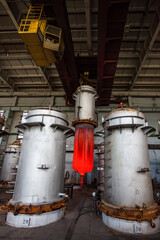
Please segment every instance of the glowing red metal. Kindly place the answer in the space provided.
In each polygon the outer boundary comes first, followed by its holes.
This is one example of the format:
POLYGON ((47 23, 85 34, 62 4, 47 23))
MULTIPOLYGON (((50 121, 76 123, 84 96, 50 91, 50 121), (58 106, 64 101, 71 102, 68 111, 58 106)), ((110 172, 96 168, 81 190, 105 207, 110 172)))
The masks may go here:
POLYGON ((73 165, 73 169, 76 171, 81 173, 81 187, 83 184, 83 179, 84 173, 89 172, 93 169, 93 160, 94 142, 94 127, 90 124, 82 123, 84 124, 77 124, 75 130, 74 148, 73 165))

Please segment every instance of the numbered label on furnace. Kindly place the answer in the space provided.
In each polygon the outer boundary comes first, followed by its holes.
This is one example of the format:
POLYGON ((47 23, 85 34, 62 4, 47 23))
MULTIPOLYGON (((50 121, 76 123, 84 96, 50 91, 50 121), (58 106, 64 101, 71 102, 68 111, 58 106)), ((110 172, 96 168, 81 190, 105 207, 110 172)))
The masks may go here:
POLYGON ((133 227, 133 233, 137 234, 141 234, 142 232, 142 227, 138 224, 134 224, 133 227))
POLYGON ((32 219, 28 218, 23 218, 22 223, 24 226, 29 226, 30 224, 30 220, 32 219))

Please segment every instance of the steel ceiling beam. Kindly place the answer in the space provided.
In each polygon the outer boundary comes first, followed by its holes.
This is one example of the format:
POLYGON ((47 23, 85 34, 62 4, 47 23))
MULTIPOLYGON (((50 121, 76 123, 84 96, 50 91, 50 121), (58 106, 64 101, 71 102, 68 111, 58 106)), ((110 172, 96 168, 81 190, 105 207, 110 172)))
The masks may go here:
POLYGON ((35 97, 42 96, 46 97, 49 96, 65 96, 65 92, 63 91, 54 91, 50 92, 43 90, 39 92, 33 91, 26 92, 22 91, 14 92, 1 92, 1 88, 0 91, 0 95, 1 97, 14 96, 20 96, 18 97, 23 96, 21 97, 26 96, 35 96, 33 97, 37 96, 35 97))
POLYGON ((16 53, 10 53, 6 52, 5 54, 0 54, 0 60, 10 60, 21 59, 19 60, 26 59, 32 59, 32 57, 28 54, 23 54, 25 53, 20 54, 16 53))
POLYGON ((110 96, 115 97, 119 96, 124 97, 122 96, 128 97, 126 96, 130 97, 128 96, 139 97, 160 97, 160 91, 155 89, 155 91, 152 90, 152 91, 146 89, 146 91, 139 90, 131 91, 125 91, 127 90, 122 91, 118 89, 117 90, 113 90, 112 93, 112 95, 110 96))
POLYGON ((98 84, 97 88, 100 99, 101 97, 101 91, 103 80, 104 65, 105 57, 105 52, 106 34, 106 30, 108 22, 108 16, 110 1, 108 0, 99 0, 98 5, 99 10, 98 13, 98 49, 97 72, 98 84))
MULTIPOLYGON (((44 79, 47 85, 49 83, 47 82, 50 77, 55 77, 57 78, 59 76, 57 72, 57 74, 50 74, 50 76, 47 72, 46 74, 46 69, 42 68, 44 69, 42 71, 44 71, 37 74, 26 74, 28 73, 24 74, 12 74, 8 75, 10 79, 11 78, 44 78, 44 72, 46 77, 47 74, 47 79, 44 79)), ((40 67, 39 71, 41 71, 41 69, 40 67)))
MULTIPOLYGON (((1 66, 2 71, 3 70, 8 70, 6 69, 10 70, 8 69, 12 70, 13 68, 15 70, 19 70, 24 69, 22 70, 31 69, 37 69, 35 70, 39 69, 39 67, 35 65, 10 65, 6 66, 1 66)), ((56 71, 56 67, 52 66, 48 66, 50 67, 47 67, 47 69, 51 69, 56 71)))
POLYGON ((126 52, 122 50, 119 54, 119 59, 139 59, 139 57, 138 53, 132 53, 134 52, 127 51, 127 53, 124 53, 126 52))
POLYGON ((58 27, 62 28, 63 37, 65 46, 65 50, 63 58, 63 60, 57 63, 56 64, 57 69, 62 81, 65 90, 67 94, 67 97, 71 104, 72 103, 73 103, 72 95, 78 86, 79 85, 77 72, 77 68, 75 60, 72 38, 70 28, 66 6, 66 4, 65 0, 59 0, 57 1, 51 1, 52 6, 55 17, 57 24, 58 27))
POLYGON ((5 30, 7 31, 0 31, 0 34, 16 34, 17 32, 17 30, 13 30, 9 31, 5 30))
MULTIPOLYGON (((141 50, 140 54, 139 63, 137 67, 137 71, 136 71, 132 82, 130 86, 129 90, 133 89, 137 80, 140 75, 140 73, 143 67, 144 66, 149 53, 150 52, 157 37, 160 31, 160 19, 159 14, 160 13, 156 12, 154 20, 150 31, 146 40, 144 44, 144 46, 141 50)), ((147 76, 148 75, 144 76, 147 77, 147 76)))
MULTIPOLYGON (((142 31, 142 29, 144 26, 146 17, 148 13, 149 4, 150 0, 147 0, 145 3, 145 9, 144 7, 145 10, 142 16, 140 24, 140 28, 142 31)), ((140 35, 141 37, 141 31, 140 31, 139 31, 137 36, 136 37, 136 47, 135 48, 136 50, 140 48, 140 44, 141 40, 140 35), (138 38, 138 42, 137 40, 138 38)), ((144 40, 145 42, 145 39, 144 40)))
POLYGON ((158 84, 160 87, 160 82, 158 77, 157 81, 153 81, 152 77, 151 79, 147 80, 149 81, 144 81, 144 80, 140 82, 138 81, 136 82, 136 86, 153 86, 154 84, 155 88, 158 84))
MULTIPOLYGON (((133 78, 133 74, 131 73, 124 73, 118 74, 120 73, 115 73, 116 74, 112 77, 114 78, 115 77, 119 78, 117 77, 122 78, 130 77, 133 78)), ((103 76, 104 78, 106 77, 104 76, 103 76)), ((110 76, 110 78, 111 78, 111 77, 110 76)))
MULTIPOLYGON (((77 31, 82 30, 86 30, 86 24, 78 24, 78 25, 74 23, 70 23, 71 32, 72 31, 76 30, 77 31)), ((93 30, 97 30, 98 26, 99 25, 95 23, 91 23, 91 29, 93 30)))
POLYGON ((117 69, 131 69, 129 68, 134 69, 137 67, 135 64, 134 64, 118 64, 117 67, 117 69))
MULTIPOLYGON (((85 9, 83 8, 78 8, 80 9, 76 8, 77 9, 73 8, 69 8, 71 9, 68 9, 68 14, 85 14, 85 9)), ((98 13, 98 8, 95 8, 90 11, 93 13, 98 13)))
POLYGON ((123 36, 123 32, 129 5, 130 0, 121 0, 117 1, 111 0, 99 0, 98 23, 98 45, 97 76, 98 82, 97 86, 97 90, 99 95, 99 105, 104 104, 104 101, 108 106, 110 99, 114 78, 115 73, 118 60, 119 52, 120 50, 121 40, 123 36), (102 92, 103 88, 108 89, 102 92), (106 99, 106 102, 103 100, 106 99))
MULTIPOLYGON (((145 13, 145 7, 140 7, 132 6, 132 8, 127 12, 129 13, 133 13, 131 14, 136 13, 138 13, 136 12, 141 13, 145 13)), ((82 8, 75 8, 77 9, 73 8, 69 8, 68 10, 68 14, 79 14, 77 13, 81 14, 85 14, 85 10, 82 8)), ((93 13, 98 13, 98 8, 95 8, 91 10, 93 13)), ((154 12, 154 10, 150 10, 147 12, 152 13, 154 12)), ((122 1, 120 0, 121 1, 117 1, 117 3, 122 1)), ((124 0, 123 2, 125 2, 124 0)))
MULTIPOLYGON (((144 78, 143 80, 139 81, 136 82, 136 86, 143 85, 141 86, 149 85, 153 86, 151 85, 157 85, 155 84, 160 85, 160 82, 158 77, 157 80, 152 80, 154 79, 150 78, 147 80, 144 78)), ((120 80, 115 78, 114 83, 114 87, 120 85, 124 85, 128 86, 129 84, 129 83, 128 79, 124 80, 125 79, 120 80)), ((113 89, 114 91, 114 88, 113 89)))
POLYGON ((152 64, 146 65, 148 64, 144 65, 143 64, 143 68, 152 69, 156 69, 156 68, 160 69, 160 65, 158 64, 152 64))
POLYGON ((151 54, 149 51, 147 58, 156 59, 160 59, 160 55, 158 51, 158 53, 153 52, 155 53, 151 52, 151 54))
POLYGON ((55 64, 60 77, 68 99, 70 103, 73 103, 72 95, 78 86, 79 85, 77 73, 77 69, 74 55, 74 51, 72 42, 72 38, 70 28, 66 6, 66 1, 64 0, 53 1, 35 0, 31 0, 32 4, 44 4, 44 9, 46 16, 46 17, 50 17, 51 9, 52 11, 52 18, 54 15, 55 21, 49 21, 49 24, 53 25, 57 24, 57 27, 61 28, 62 30, 63 37, 65 48, 63 59, 55 64))
POLYGON ((160 78, 160 74, 158 73, 153 73, 155 72, 151 73, 148 73, 144 74, 140 73, 139 76, 141 78, 160 78))
POLYGON ((8 86, 12 91, 16 91, 16 89, 13 82, 3 70, 0 70, 0 80, 8 86))
POLYGON ((9 7, 7 2, 5 1, 7 0, 0 0, 0 1, 4 7, 6 11, 10 17, 16 29, 18 30, 19 28, 18 24, 10 8, 9 7))
POLYGON ((21 44, 24 42, 22 40, 18 38, 19 39, 15 39, 13 38, 11 39, 0 39, 0 44, 5 44, 3 45, 12 44, 14 45, 15 44, 21 44))
POLYGON ((87 42, 89 53, 91 50, 91 43, 92 45, 91 38, 91 11, 90 4, 90 0, 86 0, 84 1, 85 5, 85 9, 86 23, 87 37, 87 42))
POLYGON ((46 71, 46 68, 39 67, 38 69, 39 71, 42 75, 50 90, 52 91, 52 87, 50 82, 49 77, 46 71))
POLYGON ((21 65, 20 66, 18 65, 10 65, 6 66, 1 66, 1 69, 4 70, 20 70, 24 69, 22 70, 31 69, 38 69, 38 66, 34 65, 23 65, 25 66, 21 65))
POLYGON ((71 85, 71 79, 69 75, 68 74, 68 73, 65 62, 64 63, 64 58, 63 60, 62 58, 61 63, 57 63, 55 64, 61 80, 65 91, 68 99, 70 103, 73 103, 72 95, 72 91, 73 91, 71 88, 70 83, 71 85))

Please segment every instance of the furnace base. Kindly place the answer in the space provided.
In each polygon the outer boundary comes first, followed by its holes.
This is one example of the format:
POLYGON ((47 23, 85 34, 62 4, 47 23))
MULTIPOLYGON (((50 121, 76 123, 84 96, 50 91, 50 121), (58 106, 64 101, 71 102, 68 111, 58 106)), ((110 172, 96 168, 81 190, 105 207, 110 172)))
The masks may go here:
POLYGON ((7 214, 6 223, 11 226, 23 228, 29 228, 43 226, 57 221, 64 217, 64 209, 60 209, 50 212, 44 213, 39 215, 33 214, 21 214, 15 215, 11 212, 8 212, 7 214))
POLYGON ((110 228, 117 231, 125 233, 134 234, 153 234, 159 231, 160 229, 160 217, 154 220, 156 226, 154 227, 156 228, 152 228, 149 222, 145 221, 143 221, 140 223, 139 223, 136 221, 126 220, 124 219, 114 218, 110 216, 108 216, 104 213, 102 211, 102 220, 105 225, 110 228))

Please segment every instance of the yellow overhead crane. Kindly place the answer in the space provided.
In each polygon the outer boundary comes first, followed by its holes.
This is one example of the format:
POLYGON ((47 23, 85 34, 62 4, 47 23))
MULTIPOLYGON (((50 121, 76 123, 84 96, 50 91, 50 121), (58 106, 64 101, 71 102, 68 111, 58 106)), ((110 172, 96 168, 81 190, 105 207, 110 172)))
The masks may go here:
POLYGON ((28 13, 26 19, 22 19, 20 25, 18 33, 19 33, 22 39, 34 60, 37 66, 48 66, 52 63, 55 63, 56 61, 61 59, 64 53, 64 43, 62 37, 62 31, 61 29, 54 26, 48 25, 47 26, 47 22, 43 9, 43 5, 31 5, 28 11, 28 13))

